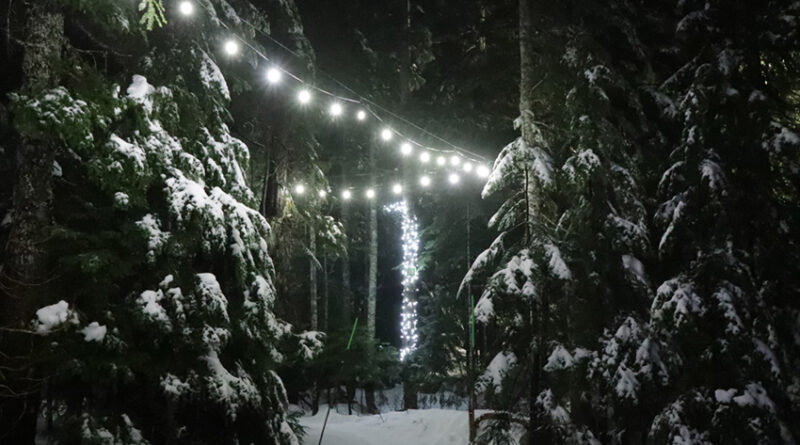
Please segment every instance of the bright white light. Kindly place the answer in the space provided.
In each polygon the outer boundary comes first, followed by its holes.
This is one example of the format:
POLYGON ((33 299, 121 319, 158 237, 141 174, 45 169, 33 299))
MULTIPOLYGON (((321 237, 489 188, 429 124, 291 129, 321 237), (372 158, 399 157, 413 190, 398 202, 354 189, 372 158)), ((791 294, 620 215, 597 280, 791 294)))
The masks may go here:
POLYGON ((427 152, 422 152, 420 155, 420 161, 423 163, 428 163, 430 159, 430 154, 427 152))
POLYGON ((463 165, 463 170, 466 172, 471 172, 473 169, 473 164, 470 162, 465 162, 463 165))
POLYGON ((476 170, 477 175, 482 178, 484 178, 488 177, 490 172, 488 168, 487 167, 483 165, 479 165, 476 170))
POLYGON ((311 100, 311 94, 308 90, 304 89, 298 93, 298 101, 302 104, 308 104, 311 100))
POLYGON ((436 161, 438 166, 444 166, 446 162, 446 158, 443 156, 438 156, 436 161))
POLYGON ((182 1, 179 5, 179 9, 180 13, 186 16, 192 15, 194 10, 194 5, 189 1, 182 1))
POLYGON ((341 115, 343 111, 342 105, 338 102, 334 102, 333 105, 332 103, 329 110, 331 115, 335 117, 341 115))
POLYGON ((392 139, 393 135, 392 129, 386 128, 381 131, 381 137, 384 141, 388 141, 392 139))
POLYGON ((401 153, 406 156, 411 154, 413 150, 413 149, 410 143, 406 142, 402 144, 401 145, 401 153))
POLYGON ((224 50, 227 54, 232 56, 237 54, 239 50, 239 46, 237 42, 233 40, 228 40, 224 45, 224 50))
POLYGON ((375 198, 376 194, 375 190, 373 189, 367 189, 365 193, 365 195, 368 199, 372 199, 375 198))
POLYGON ((342 197, 344 200, 348 200, 351 199, 352 195, 352 193, 348 190, 346 190, 342 192, 342 197))
POLYGON ((455 174, 456 173, 451 173, 448 177, 448 181, 452 184, 454 185, 458 183, 460 179, 459 175, 455 174))
POLYGON ((299 195, 301 195, 305 193, 305 187, 303 184, 299 184, 295 186, 295 193, 299 195))
POLYGON ((325 198, 327 196, 327 192, 324 190, 319 190, 318 192, 318 196, 321 198, 325 198))
POLYGON ((450 164, 454 166, 460 165, 459 164, 461 160, 459 156, 455 155, 452 155, 450 159, 450 164))
POLYGON ((399 184, 394 184, 392 188, 393 193, 397 195, 401 194, 403 189, 401 185, 399 184))
POLYGON ((429 176, 422 176, 419 181, 421 186, 426 187, 430 186, 431 182, 431 180, 429 176))
POLYGON ((367 116, 365 111, 363 110, 359 110, 356 115, 357 119, 360 121, 361 121, 365 120, 367 116))
POLYGON ((269 83, 274 84, 278 83, 280 82, 282 78, 282 74, 280 70, 274 67, 272 67, 267 70, 267 72, 266 76, 269 83))

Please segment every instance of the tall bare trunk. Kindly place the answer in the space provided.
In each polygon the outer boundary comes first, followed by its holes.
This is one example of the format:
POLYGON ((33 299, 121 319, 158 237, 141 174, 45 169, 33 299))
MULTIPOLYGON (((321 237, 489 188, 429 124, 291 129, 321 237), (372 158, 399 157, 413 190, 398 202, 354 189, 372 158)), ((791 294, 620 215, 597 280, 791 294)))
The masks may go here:
MULTIPOLYGON (((368 274, 367 322, 367 333, 370 339, 374 339, 376 332, 376 310, 377 288, 377 270, 378 248, 377 206, 376 199, 369 200, 369 230, 370 236, 368 274)), ((376 164, 375 155, 375 145, 373 142, 370 149, 370 175, 371 185, 374 185, 376 180, 375 173, 376 164)))
MULTIPOLYGON (((45 246, 50 230, 52 210, 52 172, 56 148, 48 141, 23 136, 17 151, 12 215, 13 219, 5 249, 6 262, 0 268, 0 278, 3 290, 0 296, 0 327, 26 328, 46 293, 48 276, 48 257, 45 246)), ((31 357, 35 344, 35 338, 27 334, 4 331, 0 333, 0 348, 4 355, 4 363, 9 367, 3 370, 0 394, 0 443, 32 444, 35 436, 35 426, 40 398, 40 377, 33 366, 31 357)), ((26 93, 36 94, 58 84, 57 68, 64 40, 64 19, 62 13, 45 2, 30 2, 28 13, 23 63, 24 89, 26 93)))
POLYGON ((322 296, 320 303, 321 308, 320 315, 320 329, 323 331, 327 331, 328 327, 329 299, 328 265, 327 256, 324 256, 322 263, 322 277, 323 281, 322 285, 323 289, 322 296))
POLYGON ((310 330, 318 330, 319 325, 318 308, 317 279, 316 239, 316 230, 311 226, 309 226, 309 248, 310 252, 309 267, 309 288, 310 310, 310 330))
MULTIPOLYGON (((344 228, 346 248, 342 258, 342 295, 343 317, 346 325, 352 324, 354 306, 351 285, 351 275, 349 251, 350 250, 349 241, 349 237, 347 233, 350 217, 350 209, 349 205, 346 201, 342 201, 341 220, 344 228)), ((341 173, 341 184, 345 184, 346 173, 343 165, 341 173)))

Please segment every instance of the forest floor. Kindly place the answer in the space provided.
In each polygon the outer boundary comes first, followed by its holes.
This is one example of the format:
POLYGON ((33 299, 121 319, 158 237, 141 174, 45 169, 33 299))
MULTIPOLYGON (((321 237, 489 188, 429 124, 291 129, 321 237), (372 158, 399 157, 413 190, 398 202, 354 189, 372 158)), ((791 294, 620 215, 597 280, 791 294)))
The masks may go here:
MULTIPOLYGON (((391 445, 464 444, 468 442, 467 411, 440 409, 423 409, 383 413, 379 415, 353 415, 339 414, 335 410, 331 410, 322 444, 325 445, 391 445)), ((306 429, 306 434, 302 442, 305 445, 317 445, 328 406, 321 406, 317 415, 301 417, 300 422, 306 429)))

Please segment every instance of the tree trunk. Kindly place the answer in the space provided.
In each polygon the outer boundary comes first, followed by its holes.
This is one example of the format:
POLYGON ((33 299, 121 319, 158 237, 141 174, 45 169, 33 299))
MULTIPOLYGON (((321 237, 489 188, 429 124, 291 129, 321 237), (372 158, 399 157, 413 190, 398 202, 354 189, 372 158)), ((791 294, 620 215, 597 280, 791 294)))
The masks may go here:
POLYGON ((327 256, 324 256, 322 264, 323 266, 322 270, 323 288, 322 297, 320 303, 321 308, 320 315, 320 328, 323 332, 328 330, 329 297, 328 272, 328 267, 327 256))
MULTIPOLYGON (((348 225, 350 217, 350 208, 347 201, 342 201, 341 219, 345 236, 345 251, 342 257, 342 295, 343 317, 346 325, 351 325, 353 320, 353 298, 351 286, 351 275, 349 251, 350 249, 349 242, 350 238, 347 234, 348 225)), ((341 172, 341 184, 345 185, 345 168, 343 164, 341 172)))
MULTIPOLYGON (((369 248, 368 281, 367 316, 367 334, 369 339, 374 339, 376 334, 376 309, 377 287, 377 270, 378 248, 377 206, 376 199, 369 199, 369 222, 370 244, 369 248)), ((373 142, 370 147, 370 175, 371 185, 374 185, 376 180, 375 173, 376 164, 375 157, 376 146, 373 142)))
POLYGON ((310 310, 310 329, 315 331, 319 329, 318 316, 317 274, 316 245, 316 230, 310 225, 308 229, 309 235, 309 248, 310 252, 309 267, 309 288, 310 310))
MULTIPOLYGON (((17 151, 12 213, 13 219, 5 249, 6 262, 0 268, 0 276, 3 292, 0 296, 0 326, 26 329, 46 294, 48 274, 46 243, 51 223, 52 205, 52 172, 56 149, 52 143, 23 135, 17 151)), ((40 399, 40 377, 32 365, 32 353, 37 339, 27 333, 0 332, 0 348, 7 357, 4 362, 9 368, 3 371, 3 380, 0 393, 0 443, 29 444, 34 443, 37 415, 40 399)), ((24 89, 26 93, 36 94, 59 84, 56 69, 59 63, 64 40, 64 19, 62 13, 45 2, 29 2, 23 63, 24 89)))

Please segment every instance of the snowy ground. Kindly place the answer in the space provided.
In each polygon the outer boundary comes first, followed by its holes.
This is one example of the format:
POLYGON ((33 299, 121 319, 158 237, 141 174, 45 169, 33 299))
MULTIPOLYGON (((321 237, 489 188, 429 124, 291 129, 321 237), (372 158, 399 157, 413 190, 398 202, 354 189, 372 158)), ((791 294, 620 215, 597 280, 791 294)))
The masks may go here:
MULTIPOLYGON (((422 445, 457 444, 462 445, 468 443, 467 412, 444 409, 424 409, 399 412, 390 412, 379 415, 354 415, 338 414, 335 410, 331 411, 322 445, 422 445)), ((301 417, 301 423, 306 429, 306 435, 302 443, 306 445, 317 445, 327 408, 321 406, 317 415, 301 417)))

